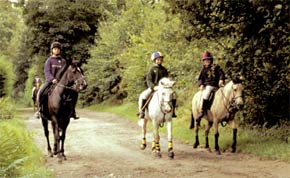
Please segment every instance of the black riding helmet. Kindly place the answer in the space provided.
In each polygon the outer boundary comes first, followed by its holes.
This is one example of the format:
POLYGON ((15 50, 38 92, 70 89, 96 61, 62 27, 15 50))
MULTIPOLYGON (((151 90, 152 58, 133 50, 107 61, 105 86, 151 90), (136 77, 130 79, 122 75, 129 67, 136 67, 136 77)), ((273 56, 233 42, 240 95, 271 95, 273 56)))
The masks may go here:
POLYGON ((51 45, 50 49, 52 50, 53 48, 57 48, 61 49, 61 43, 57 42, 53 42, 51 45))

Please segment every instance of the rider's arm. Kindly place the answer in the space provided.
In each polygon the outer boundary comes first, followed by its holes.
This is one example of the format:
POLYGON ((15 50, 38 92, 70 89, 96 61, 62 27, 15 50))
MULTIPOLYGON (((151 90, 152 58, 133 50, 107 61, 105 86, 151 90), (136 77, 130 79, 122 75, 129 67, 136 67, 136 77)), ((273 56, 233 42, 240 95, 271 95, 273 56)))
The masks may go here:
POLYGON ((153 90, 155 85, 154 86, 153 80, 154 82, 155 76, 153 70, 151 69, 148 74, 146 78, 146 80, 147 86, 153 90))
POLYGON ((45 77, 47 82, 53 82, 51 81, 55 78, 54 77, 51 72, 51 62, 48 58, 48 60, 46 60, 44 69, 45 77))

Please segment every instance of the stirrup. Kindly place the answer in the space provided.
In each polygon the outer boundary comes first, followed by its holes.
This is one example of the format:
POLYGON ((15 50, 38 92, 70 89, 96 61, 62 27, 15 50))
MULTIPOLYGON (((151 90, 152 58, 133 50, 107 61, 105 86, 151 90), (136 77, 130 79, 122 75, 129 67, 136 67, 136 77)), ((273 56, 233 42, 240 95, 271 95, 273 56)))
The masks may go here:
POLYGON ((80 118, 75 112, 72 116, 71 114, 71 118, 74 118, 76 120, 80 118))
POLYGON ((178 116, 174 113, 176 112, 174 112, 173 111, 172 118, 176 118, 178 116))
POLYGON ((34 116, 36 119, 40 119, 40 112, 38 111, 36 112, 35 112, 34 116))
POLYGON ((140 111, 139 113, 139 117, 140 119, 144 119, 145 115, 144 111, 140 111))

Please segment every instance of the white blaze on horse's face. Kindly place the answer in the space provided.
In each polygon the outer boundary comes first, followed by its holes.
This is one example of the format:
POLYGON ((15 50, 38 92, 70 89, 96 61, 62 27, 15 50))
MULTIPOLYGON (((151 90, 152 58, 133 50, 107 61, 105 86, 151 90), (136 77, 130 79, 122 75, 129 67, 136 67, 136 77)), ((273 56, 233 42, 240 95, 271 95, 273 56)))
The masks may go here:
POLYGON ((160 105, 162 110, 164 113, 168 113, 172 111, 172 107, 171 104, 173 92, 172 88, 164 87, 160 87, 157 92, 158 92, 159 102, 160 105))
POLYGON ((232 87, 233 91, 233 98, 235 102, 235 104, 237 108, 237 109, 241 109, 244 104, 243 93, 244 88, 242 84, 240 83, 236 83, 235 85, 234 83, 232 87))
POLYGON ((87 86, 87 84, 82 73, 81 69, 78 67, 77 66, 77 70, 80 74, 79 78, 75 81, 75 83, 77 87, 77 89, 81 91, 82 90, 84 90, 87 86))

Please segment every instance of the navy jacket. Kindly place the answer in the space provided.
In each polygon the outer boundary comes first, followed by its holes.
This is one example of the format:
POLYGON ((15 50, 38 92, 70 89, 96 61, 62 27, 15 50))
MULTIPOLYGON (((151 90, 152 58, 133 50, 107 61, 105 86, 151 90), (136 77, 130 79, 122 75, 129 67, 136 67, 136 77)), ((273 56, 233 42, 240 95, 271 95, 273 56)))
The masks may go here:
POLYGON ((219 65, 212 64, 207 68, 206 69, 203 65, 202 67, 198 78, 198 86, 203 85, 208 85, 218 87, 219 80, 225 80, 225 75, 223 71, 220 67, 219 65))

